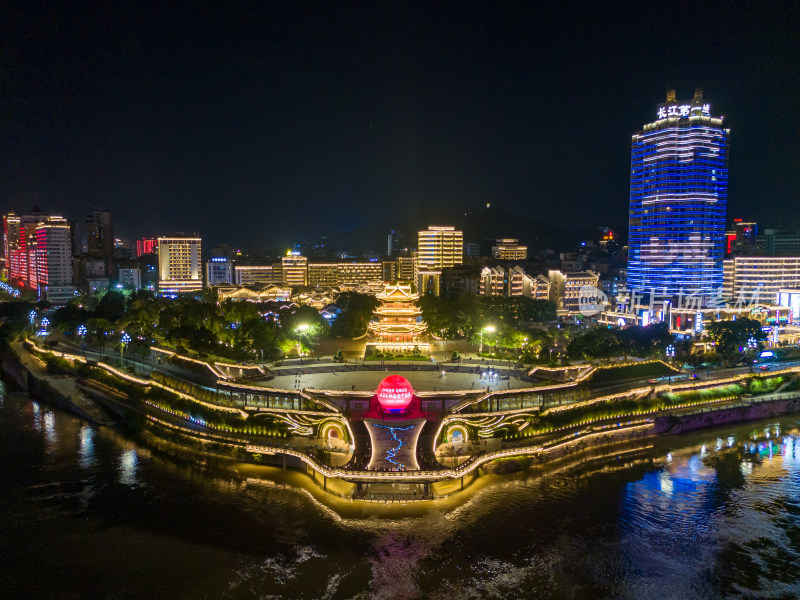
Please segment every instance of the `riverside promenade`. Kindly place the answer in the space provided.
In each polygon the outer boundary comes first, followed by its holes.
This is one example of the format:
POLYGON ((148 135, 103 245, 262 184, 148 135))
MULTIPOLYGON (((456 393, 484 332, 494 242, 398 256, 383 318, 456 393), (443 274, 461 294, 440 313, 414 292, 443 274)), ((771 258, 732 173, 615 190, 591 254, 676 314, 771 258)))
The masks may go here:
MULTIPOLYGON (((146 408, 134 405, 142 403, 117 392, 116 402, 125 402, 141 411, 153 425, 200 440, 239 448, 264 461, 290 462, 320 476, 323 487, 328 490, 328 480, 337 480, 359 485, 375 483, 411 483, 425 485, 426 494, 430 483, 460 479, 462 488, 467 476, 477 476, 482 465, 498 459, 528 456, 536 463, 572 456, 593 448, 656 435, 655 419, 669 415, 671 411, 656 411, 577 424, 525 439, 500 440, 497 432, 507 431, 509 427, 524 428, 537 413, 547 407, 552 410, 569 410, 572 405, 586 405, 600 401, 643 398, 655 392, 655 387, 638 388, 611 396, 585 398, 570 402, 563 390, 575 390, 575 383, 497 392, 478 391, 422 392, 416 404, 430 427, 420 439, 423 461, 417 469, 376 470, 363 467, 372 462, 371 449, 357 430, 358 412, 364 413, 372 395, 367 391, 283 390, 227 381, 217 381, 218 387, 247 390, 245 395, 229 394, 223 406, 193 398, 188 394, 173 390, 186 399, 240 415, 248 420, 267 414, 303 425, 307 434, 276 440, 244 434, 233 434, 149 404, 146 408), (320 460, 319 450, 336 442, 320 434, 324 424, 339 421, 349 430, 351 461, 320 460), (446 461, 445 452, 435 453, 448 424, 477 432, 478 438, 458 447, 465 452, 446 461), (280 406, 263 402, 263 395, 282 395, 284 404, 280 406), (306 410, 303 403, 324 401, 322 409, 306 410), (547 399, 552 391, 560 399, 554 403, 547 399)), ((93 403, 82 394, 73 377, 50 373, 42 360, 28 352, 23 344, 15 343, 14 350, 20 355, 20 364, 35 379, 46 382, 63 397, 69 398, 79 414, 101 423, 102 411, 91 413, 80 408, 84 403, 89 409, 93 403)), ((798 410, 800 392, 789 392, 753 400, 764 406, 780 402, 782 411, 798 410)), ((136 386, 169 388, 150 379, 143 379, 103 363, 97 366, 136 386)), ((724 411, 735 399, 721 399, 677 407, 681 409, 704 407, 709 412, 724 411)), ((84 357, 56 351, 55 355, 74 361, 86 361, 84 357)), ((796 377, 797 368, 782 371, 796 377)), ((386 371, 368 369, 370 373, 385 375, 386 371)), ((299 370, 304 365, 286 365, 299 370)), ((406 373, 413 378, 418 371, 412 371, 406 373)), ((758 414, 769 414, 768 408, 758 414)), ((674 389, 668 385, 658 389, 674 389)), ((694 383, 682 387, 698 386, 694 383)))

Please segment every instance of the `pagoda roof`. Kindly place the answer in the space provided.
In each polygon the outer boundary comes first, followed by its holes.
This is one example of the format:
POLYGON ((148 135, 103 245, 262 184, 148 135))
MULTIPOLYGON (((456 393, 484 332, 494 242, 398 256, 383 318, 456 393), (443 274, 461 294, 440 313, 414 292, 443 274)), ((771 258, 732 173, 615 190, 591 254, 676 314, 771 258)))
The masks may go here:
POLYGON ((418 294, 413 293, 410 285, 392 284, 387 284, 385 287, 383 292, 376 297, 382 300, 402 300, 413 301, 419 298, 418 294))

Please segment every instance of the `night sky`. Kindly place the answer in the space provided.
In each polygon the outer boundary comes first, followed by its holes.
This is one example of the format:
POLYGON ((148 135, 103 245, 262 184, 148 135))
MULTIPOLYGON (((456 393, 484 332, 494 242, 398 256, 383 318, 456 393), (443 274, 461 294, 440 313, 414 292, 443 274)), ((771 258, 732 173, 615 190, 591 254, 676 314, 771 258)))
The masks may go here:
POLYGON ((627 223, 630 135, 654 118, 667 89, 676 88, 679 99, 690 99, 697 86, 732 131, 728 217, 756 219, 766 225, 800 229, 800 3, 602 2, 571 4, 564 2, 410 2, 267 2, 244 4, 214 2, 164 9, 157 3, 118 2, 93 7, 83 2, 1 4, 0 9, 0 210, 28 211, 33 204, 78 219, 97 205, 114 210, 118 236, 131 237, 197 230, 207 247, 216 243, 266 247, 360 227, 382 227, 409 221, 424 225, 432 212, 460 212, 490 202, 504 210, 575 229, 601 223, 627 223))

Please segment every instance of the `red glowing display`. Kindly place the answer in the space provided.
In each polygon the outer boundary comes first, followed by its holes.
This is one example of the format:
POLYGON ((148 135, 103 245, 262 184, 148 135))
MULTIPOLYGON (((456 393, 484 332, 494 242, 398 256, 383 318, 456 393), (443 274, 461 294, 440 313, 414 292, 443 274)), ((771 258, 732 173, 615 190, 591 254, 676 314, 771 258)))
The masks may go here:
POLYGON ((379 385, 377 389, 376 395, 382 409, 386 411, 396 412, 404 410, 408 408, 412 400, 413 394, 413 390, 409 381, 403 377, 398 375, 390 375, 383 380, 379 385))

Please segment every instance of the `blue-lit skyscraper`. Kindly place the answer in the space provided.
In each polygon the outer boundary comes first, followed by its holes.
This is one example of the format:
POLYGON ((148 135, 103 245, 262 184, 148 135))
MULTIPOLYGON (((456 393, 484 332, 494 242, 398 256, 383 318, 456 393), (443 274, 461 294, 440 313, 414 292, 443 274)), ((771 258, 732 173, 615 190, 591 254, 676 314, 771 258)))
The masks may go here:
POLYGON ((668 92, 666 102, 658 105, 657 119, 632 136, 629 236, 628 289, 638 294, 671 297, 695 295, 704 304, 710 298, 718 294, 722 286, 726 223, 729 130, 723 128, 722 118, 711 116, 710 105, 703 100, 702 91, 697 89, 692 102, 677 102, 674 91, 668 92))

